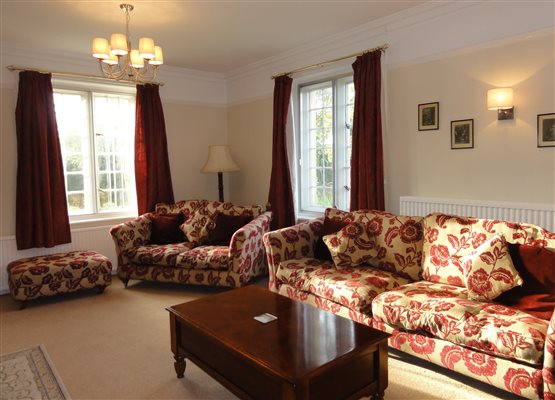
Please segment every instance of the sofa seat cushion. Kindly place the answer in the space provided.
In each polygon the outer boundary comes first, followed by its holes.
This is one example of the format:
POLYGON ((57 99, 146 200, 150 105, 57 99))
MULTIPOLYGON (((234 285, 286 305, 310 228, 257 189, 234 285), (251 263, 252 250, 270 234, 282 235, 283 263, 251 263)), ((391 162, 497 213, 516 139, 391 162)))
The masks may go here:
POLYGON ((421 281, 406 285, 377 296, 372 303, 373 318, 396 329, 415 332, 424 332, 438 338, 460 345, 497 356, 516 360, 535 365, 541 364, 548 322, 523 312, 500 304, 479 302, 468 300, 466 289, 451 285, 421 281))
POLYGON ((295 288, 335 302, 355 311, 366 313, 370 313, 372 299, 380 293, 408 283, 408 279, 400 277, 394 273, 383 271, 370 266, 345 268, 337 268, 332 261, 326 261, 310 258, 300 258, 302 259, 288 260, 280 263, 276 273, 277 279, 295 288))
POLYGON ((189 250, 193 247, 193 244, 188 242, 181 243, 169 244, 161 245, 153 244, 135 247, 124 251, 124 256, 128 259, 130 263, 142 265, 175 266, 178 255, 189 250))
POLYGON ((229 246, 200 246, 179 255, 177 259, 176 266, 182 268, 204 269, 223 270, 229 270, 229 246))

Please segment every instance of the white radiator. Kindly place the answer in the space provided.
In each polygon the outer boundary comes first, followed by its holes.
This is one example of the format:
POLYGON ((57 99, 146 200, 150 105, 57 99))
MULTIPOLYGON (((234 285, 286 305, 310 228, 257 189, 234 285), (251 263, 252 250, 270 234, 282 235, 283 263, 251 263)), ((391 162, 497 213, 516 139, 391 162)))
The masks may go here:
POLYGON ((15 236, 0 237, 0 266, 2 266, 2 270, 0 274, 0 294, 6 294, 9 290, 7 276, 7 266, 10 262, 18 259, 62 252, 67 252, 77 250, 90 250, 99 252, 109 258, 112 262, 113 270, 117 267, 117 258, 113 241, 109 233, 110 226, 71 229, 72 243, 61 245, 51 248, 37 248, 18 251, 17 249, 15 236))
POLYGON ((461 216, 467 216, 479 218, 498 219, 514 222, 518 222, 534 224, 546 229, 551 232, 555 232, 555 205, 532 203, 504 202, 449 199, 430 198, 407 196, 400 196, 400 214, 412 216, 424 216, 433 212, 439 212, 461 216))

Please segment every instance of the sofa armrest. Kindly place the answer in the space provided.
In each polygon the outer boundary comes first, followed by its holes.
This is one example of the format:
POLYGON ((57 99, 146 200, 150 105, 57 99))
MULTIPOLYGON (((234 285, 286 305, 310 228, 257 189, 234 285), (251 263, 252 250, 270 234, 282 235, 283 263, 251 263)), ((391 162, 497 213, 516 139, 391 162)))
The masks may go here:
POLYGON ((262 241, 264 234, 269 231, 272 214, 271 212, 264 212, 234 233, 231 239, 229 252, 230 256, 230 270, 239 275, 241 285, 247 283, 257 272, 261 264, 265 263, 264 256, 264 246, 262 241))
POLYGON ((118 261, 121 261, 121 254, 126 250, 147 244, 149 243, 151 232, 151 225, 152 223, 150 217, 151 213, 147 213, 138 217, 114 226, 109 231, 115 244, 118 261))
POLYGON ((269 289, 277 291, 275 275, 280 262, 291 259, 297 259, 305 257, 314 257, 314 250, 315 244, 319 238, 323 227, 323 217, 308 221, 289 227, 270 232, 264 235, 264 243, 268 260, 269 278, 269 289))
POLYGON ((548 328, 545 341, 544 356, 544 361, 542 373, 543 379, 544 399, 555 399, 555 311, 554 309, 548 328))

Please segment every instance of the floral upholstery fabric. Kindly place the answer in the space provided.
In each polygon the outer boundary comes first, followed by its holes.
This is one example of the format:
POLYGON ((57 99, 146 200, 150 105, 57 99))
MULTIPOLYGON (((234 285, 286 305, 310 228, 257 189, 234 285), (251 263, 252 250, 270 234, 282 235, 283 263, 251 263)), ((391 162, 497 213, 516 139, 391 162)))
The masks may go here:
MULTIPOLYGON (((182 210, 186 210, 189 217, 180 227, 189 241, 199 245, 205 244, 209 237, 210 231, 215 227, 215 218, 217 213, 223 213, 227 215, 249 215, 256 217, 264 211, 261 206, 238 206, 228 202, 220 202, 216 201, 210 202, 207 201, 199 207, 196 203, 188 207, 187 201, 184 201, 182 210)), ((165 206, 160 205, 160 209, 165 210, 169 208, 165 206)), ((175 207, 172 209, 175 211, 175 207)))
POLYGON ((475 250, 467 256, 461 258, 461 262, 463 266, 466 286, 468 290, 468 298, 472 300, 483 301, 491 301, 504 292, 509 290, 517 286, 521 286, 523 281, 513 264, 506 242, 503 236, 495 234, 492 238, 487 240, 475 250))
MULTIPOLYGON (((389 339, 390 347, 407 353, 496 387, 529 399, 542 399, 542 370, 529 365, 516 363, 511 360, 493 356, 443 340, 429 337, 425 335, 390 328, 386 325, 384 330, 392 335, 389 339)), ((380 329, 381 322, 374 320, 374 327, 380 329)), ((544 396, 544 400, 549 398, 544 396)))
POLYGON ((432 336, 489 354, 517 360, 534 365, 542 362, 548 322, 503 305, 468 300, 466 289, 450 285, 432 283, 423 281, 406 285, 378 296, 373 302, 372 309, 374 319, 381 321, 391 327, 432 336))
POLYGON ((525 244, 555 249, 555 234, 535 225, 514 223, 504 221, 473 218, 465 218, 435 213, 424 217, 424 233, 422 266, 424 279, 432 282, 445 283, 465 288, 464 273, 461 258, 470 254, 488 239, 497 234, 502 235, 508 243, 525 244))
POLYGON ((544 400, 555 400, 555 311, 549 323, 546 338, 546 342, 544 356, 544 362, 542 374, 544 384, 543 388, 544 400))
POLYGON ((337 268, 332 262, 309 258, 303 258, 281 262, 278 268, 276 277, 279 281, 301 290, 312 293, 324 299, 330 300, 356 311, 369 314, 372 301, 378 294, 409 282, 410 281, 395 274, 370 267, 337 268))
POLYGON ((387 212, 374 210, 361 210, 350 212, 329 208, 325 212, 325 218, 341 220, 351 222, 358 222, 366 224, 368 232, 375 240, 376 250, 376 257, 370 260, 370 264, 380 269, 397 273, 412 280, 420 280, 421 269, 423 228, 422 224, 423 218, 419 217, 398 216, 387 212))
POLYGON ((114 227, 110 231, 114 240, 118 257, 118 275, 126 284, 130 279, 134 279, 191 284, 237 287, 247 284, 253 277, 264 274, 267 270, 265 263, 263 235, 269 231, 269 222, 271 218, 271 212, 264 212, 261 206, 238 206, 231 203, 210 202, 206 200, 186 200, 171 204, 156 204, 156 212, 161 214, 168 213, 200 214, 205 215, 221 212, 231 215, 241 215, 246 214, 256 216, 251 222, 235 232, 227 249, 228 257, 227 267, 223 269, 223 257, 212 258, 214 254, 208 256, 202 251, 195 253, 202 259, 193 267, 185 268, 177 264, 178 256, 198 247, 198 243, 188 242, 166 245, 153 245, 149 243, 151 225, 149 213, 114 227))
POLYGON ((229 269, 229 247, 225 246, 200 246, 181 254, 177 257, 176 266, 182 268, 204 269, 225 270, 229 269))
POLYGON ((377 257, 377 251, 375 241, 368 234, 365 224, 355 222, 344 227, 336 233, 324 236, 323 240, 329 250, 335 265, 339 268, 354 267, 369 263, 371 259, 377 257))
POLYGON ((323 218, 318 218, 313 220, 301 223, 290 227, 284 228, 270 232, 264 235, 263 239, 268 261, 269 279, 269 289, 276 291, 277 289, 276 272, 281 262, 293 259, 308 258, 313 258, 315 244, 320 236, 323 226, 323 218))
POLYGON ((108 258, 94 251, 72 251, 74 252, 63 253, 27 258, 11 262, 7 268, 10 291, 14 299, 24 301, 43 296, 47 296, 76 291, 82 289, 98 287, 105 287, 111 285, 112 264, 108 258))
POLYGON ((124 257, 129 263, 150 265, 171 266, 175 266, 176 264, 177 258, 180 254, 189 250, 192 248, 193 244, 189 242, 182 242, 184 243, 166 244, 164 245, 154 244, 135 247, 124 252, 124 257))

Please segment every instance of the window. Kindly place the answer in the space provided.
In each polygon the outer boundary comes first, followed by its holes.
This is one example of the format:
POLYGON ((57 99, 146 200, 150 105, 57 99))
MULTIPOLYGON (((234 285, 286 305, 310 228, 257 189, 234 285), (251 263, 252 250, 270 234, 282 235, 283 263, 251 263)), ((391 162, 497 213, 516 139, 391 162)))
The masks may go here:
POLYGON ((303 86, 300 89, 300 135, 298 143, 300 144, 299 182, 300 212, 321 212, 328 207, 335 206, 348 211, 350 199, 349 189, 350 183, 350 166, 352 142, 351 130, 353 118, 354 102, 354 85, 351 76, 303 86))
POLYGON ((64 170, 68 208, 71 221, 94 219, 103 219, 135 215, 137 210, 134 171, 134 144, 135 98, 134 94, 69 89, 55 87, 54 92, 54 99, 64 170))

